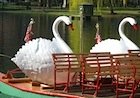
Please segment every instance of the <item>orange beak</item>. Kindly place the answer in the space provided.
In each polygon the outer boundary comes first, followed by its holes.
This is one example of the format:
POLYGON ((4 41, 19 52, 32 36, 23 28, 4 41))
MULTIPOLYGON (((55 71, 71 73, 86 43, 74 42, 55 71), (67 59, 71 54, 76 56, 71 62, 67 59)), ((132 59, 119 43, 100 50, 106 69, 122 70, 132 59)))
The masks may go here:
POLYGON ((70 24, 69 26, 73 31, 74 29, 73 24, 70 24))
POLYGON ((136 23, 134 26, 133 24, 133 29, 136 30, 140 29, 139 28, 139 27, 136 23))

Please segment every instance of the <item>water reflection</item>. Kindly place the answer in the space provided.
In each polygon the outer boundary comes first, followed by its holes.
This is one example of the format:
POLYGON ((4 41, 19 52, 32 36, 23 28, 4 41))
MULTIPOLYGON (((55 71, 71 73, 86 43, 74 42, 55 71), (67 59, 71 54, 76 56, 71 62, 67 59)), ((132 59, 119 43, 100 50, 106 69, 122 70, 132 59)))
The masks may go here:
MULTIPOLYGON (((12 57, 15 55, 18 50, 24 43, 24 38, 26 29, 31 17, 33 17, 35 21, 35 23, 33 29, 34 34, 33 38, 36 38, 41 37, 50 39, 53 38, 52 29, 51 30, 53 22, 57 16, 53 16, 37 14, 32 14, 4 13, 0 13, 0 52, 4 54, 8 55, 12 57)), ((80 45, 81 39, 82 41, 82 46, 83 44, 82 51, 85 52, 89 52, 91 48, 95 43, 95 36, 96 30, 95 26, 98 21, 100 25, 100 32, 102 39, 112 38, 116 38, 119 39, 118 28, 120 22, 125 16, 117 16, 117 15, 113 17, 110 16, 101 18, 93 17, 92 16, 91 20, 84 20, 83 29, 82 39, 80 37, 80 23, 79 18, 74 18, 73 22, 74 26, 74 31, 71 31, 62 24, 60 26, 59 31, 61 32, 60 34, 65 41, 71 48, 75 53, 79 53, 80 51, 80 45), (67 32, 69 33, 64 33, 67 32)), ((129 38, 140 47, 140 39, 139 41, 140 35, 140 31, 135 31, 131 29, 129 24, 126 24, 125 29, 125 33, 128 38, 129 38)), ((8 65, 12 64, 11 61, 1 57, 0 60, 0 62, 3 68, 2 70, 9 68, 12 68, 8 66, 8 65)), ((131 16, 134 17, 137 21, 138 19, 138 24, 140 24, 140 18, 137 16, 131 16)))

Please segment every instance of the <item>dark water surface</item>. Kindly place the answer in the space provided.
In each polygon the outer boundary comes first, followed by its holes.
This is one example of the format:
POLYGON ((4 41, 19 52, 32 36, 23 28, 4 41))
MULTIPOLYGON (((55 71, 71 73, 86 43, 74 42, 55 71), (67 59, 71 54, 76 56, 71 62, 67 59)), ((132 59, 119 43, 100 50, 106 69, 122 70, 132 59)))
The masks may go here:
MULTIPOLYGON (((26 29, 31 17, 34 18, 35 22, 33 29, 34 34, 33 38, 37 38, 41 37, 43 38, 52 39, 53 38, 52 29, 51 30, 53 22, 57 16, 44 15, 38 14, 32 14, 4 13, 0 12, 0 53, 3 54, 13 57, 21 46, 25 43, 24 40, 23 41, 25 35, 26 29)), ((95 43, 95 36, 96 30, 95 26, 98 21, 100 25, 100 32, 102 39, 113 38, 119 39, 118 28, 118 26, 121 20, 125 17, 128 17, 124 15, 125 16, 114 15, 116 16, 109 16, 100 18, 94 17, 93 17, 90 19, 84 20, 83 28, 81 30, 80 27, 80 20, 79 18, 75 18, 73 19, 74 31, 73 31, 69 29, 63 24, 61 23, 59 28, 60 34, 63 39, 71 48, 75 53, 83 52, 84 53, 88 53, 92 47, 95 43)), ((129 38, 140 47, 140 30, 136 31, 132 30, 132 27, 131 29, 130 24, 126 24, 125 27, 125 33, 128 38, 129 38)), ((9 58, 1 57, 0 58, 0 71, 5 72, 9 69, 16 67, 10 60, 9 58)), ((140 17, 138 16, 131 16, 134 17, 137 21, 139 25, 140 23, 140 17)), ((14 97, 1 97, 4 98, 16 98, 14 97)))

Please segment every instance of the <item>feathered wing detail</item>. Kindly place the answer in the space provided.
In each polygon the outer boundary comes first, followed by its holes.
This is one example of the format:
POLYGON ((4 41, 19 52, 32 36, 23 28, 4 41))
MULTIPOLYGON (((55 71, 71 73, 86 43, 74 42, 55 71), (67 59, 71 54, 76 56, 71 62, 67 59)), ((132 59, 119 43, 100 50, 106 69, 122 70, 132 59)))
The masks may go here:
POLYGON ((18 68, 25 69, 31 69, 35 70, 41 65, 37 65, 39 64, 37 63, 41 61, 42 63, 44 62, 43 59, 44 54, 42 49, 41 51, 42 48, 41 48, 43 43, 41 42, 45 41, 47 45, 44 44, 43 47, 47 47, 46 48, 50 45, 51 45, 51 41, 49 40, 41 39, 42 38, 38 39, 33 39, 35 40, 28 42, 30 43, 27 43, 21 47, 17 53, 13 59, 12 57, 12 61, 13 61, 20 67, 18 68), (37 58, 38 58, 37 60, 33 60, 37 58), (32 63, 36 63, 35 65, 32 63))
POLYGON ((91 47, 93 48, 89 51, 92 52, 111 52, 111 54, 122 53, 125 51, 121 51, 125 48, 120 45, 120 41, 119 40, 111 39, 106 39, 108 40, 104 40, 102 41, 97 44, 96 43, 94 47, 91 47), (114 45, 114 43, 115 43, 115 44, 114 45))
MULTIPOLYGON (((38 81, 49 84, 53 84, 54 68, 52 58, 52 53, 64 53, 63 50, 62 51, 60 47, 59 49, 59 43, 57 43, 56 39, 52 39, 54 40, 52 41, 46 39, 40 38, 36 39, 35 39, 28 43, 27 43, 21 47, 17 53, 13 59, 12 57, 12 61, 15 62, 22 71, 33 80, 38 81)), ((65 81, 66 78, 65 75, 60 75, 59 79, 61 79, 57 81, 65 81)))

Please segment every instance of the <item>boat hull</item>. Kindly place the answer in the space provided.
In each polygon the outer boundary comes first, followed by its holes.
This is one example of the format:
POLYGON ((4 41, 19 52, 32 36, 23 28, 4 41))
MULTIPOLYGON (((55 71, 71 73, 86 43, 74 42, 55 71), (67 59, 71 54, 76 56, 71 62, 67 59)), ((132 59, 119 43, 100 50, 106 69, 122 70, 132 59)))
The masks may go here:
MULTIPOLYGON (((55 97, 44 95, 33 93, 26 91, 21 90, 13 87, 3 82, 0 82, 0 89, 1 87, 0 91, 1 93, 12 96, 19 97, 20 98, 22 96, 24 98, 55 98, 55 97)), ((58 98, 57 96, 56 98, 58 98)))
MULTIPOLYGON (((32 81, 21 82, 21 78, 16 84, 16 82, 9 82, 9 80, 11 81, 11 79, 2 79, 4 78, 2 77, 6 75, 2 73, 0 73, 0 92, 4 94, 17 97, 22 98, 20 97, 25 98, 63 98, 61 97, 68 98, 83 98, 83 97, 78 95, 74 95, 62 92, 58 92, 54 91, 54 90, 51 86, 49 89, 49 85, 47 89, 43 89, 42 86, 34 86, 32 85, 32 81)), ((46 84, 41 84, 44 85, 46 84)), ((25 80, 27 80, 26 78, 25 80)))

